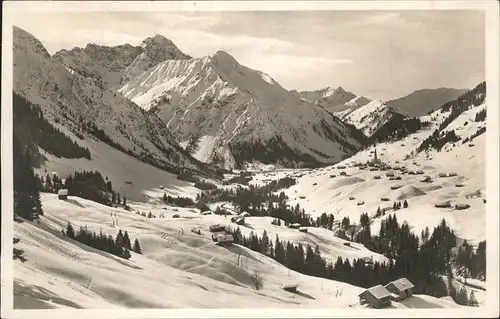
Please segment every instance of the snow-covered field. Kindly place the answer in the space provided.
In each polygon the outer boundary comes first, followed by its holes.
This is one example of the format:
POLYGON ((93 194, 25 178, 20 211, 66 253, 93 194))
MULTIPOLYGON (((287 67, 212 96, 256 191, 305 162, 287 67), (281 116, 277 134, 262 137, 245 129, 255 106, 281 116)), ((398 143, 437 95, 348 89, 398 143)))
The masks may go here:
POLYGON ((83 159, 74 159, 58 158, 50 154, 44 153, 47 160, 39 169, 35 169, 35 172, 45 177, 47 173, 56 172, 60 178, 65 178, 76 171, 98 171, 112 182, 113 189, 122 196, 126 196, 127 199, 140 201, 149 200, 149 197, 161 197, 164 193, 174 196, 195 197, 200 190, 192 186, 192 184, 185 181, 178 180, 174 174, 166 172, 141 161, 115 149, 104 143, 91 140, 85 142, 91 152, 92 156, 91 160, 83 159), (159 188, 164 185, 164 189, 159 188))
MULTIPOLYGON (((438 124, 447 114, 438 111, 431 115, 437 120, 431 122, 431 126, 396 142, 379 143, 376 147, 371 147, 335 165, 315 170, 284 170, 273 172, 256 172, 251 183, 260 184, 287 176, 297 178, 298 184, 283 191, 290 199, 289 204, 293 205, 298 204, 314 217, 323 213, 334 214, 337 221, 347 215, 353 221, 357 223, 361 214, 366 212, 371 218, 379 208, 391 207, 394 201, 408 201, 409 207, 395 212, 400 222, 407 221, 415 233, 420 233, 427 225, 431 230, 444 218, 456 231, 459 237, 475 243, 485 238, 485 205, 482 200, 486 196, 485 173, 485 151, 486 133, 475 138, 472 144, 459 142, 454 147, 449 143, 439 152, 434 150, 413 155, 421 142, 437 128, 438 124), (385 171, 370 171, 369 167, 365 169, 353 167, 353 163, 365 163, 373 158, 376 148, 378 158, 393 167, 385 171), (410 175, 393 168, 406 166, 408 170, 416 172, 422 170, 423 174, 410 175), (437 208, 433 205, 449 200, 452 208, 437 208), (390 171, 401 177, 401 180, 391 180, 386 175, 390 171), (455 204, 469 204, 470 208, 463 210, 455 210, 455 204), (456 173, 456 176, 440 178, 439 173, 456 173), (426 175, 432 178, 432 183, 421 182, 426 175), (394 191, 390 186, 402 186, 394 191), (390 201, 381 201, 383 197, 387 197, 390 201), (343 170, 347 176, 339 176, 343 170), (378 175, 381 179, 374 179, 378 175), (358 205, 358 201, 365 204, 358 205)), ((465 112, 449 125, 445 130, 453 129, 462 139, 470 136, 486 123, 474 121, 474 115, 486 105, 483 105, 465 112), (466 120, 468 125, 462 126, 466 120)), ((382 218, 373 219, 372 233, 378 232, 382 218)))
MULTIPOLYGON (((15 236, 21 240, 15 247, 23 250, 27 260, 24 264, 17 260, 14 273, 16 307, 25 308, 34 305, 41 307, 111 308, 118 307, 146 308, 219 307, 241 308, 254 307, 344 307, 357 302, 357 295, 362 289, 348 284, 307 276, 291 271, 269 258, 237 245, 227 248, 217 246, 211 241, 208 225, 216 221, 213 216, 201 216, 196 213, 181 212, 182 217, 177 220, 172 219, 173 210, 162 210, 166 217, 148 219, 131 212, 105 206, 81 198, 71 197, 66 201, 60 201, 55 194, 41 194, 45 212, 39 225, 28 222, 15 223, 15 236), (131 240, 138 238, 143 250, 142 256, 134 253, 128 261, 94 249, 62 236, 61 231, 69 220, 75 227, 86 226, 91 230, 116 236, 118 229, 128 232, 131 240), (259 272, 264 282, 264 288, 259 291, 252 288, 251 274, 259 272), (299 293, 295 294, 282 290, 282 284, 299 283, 299 293), (201 236, 190 232, 190 226, 199 225, 203 231, 201 236), (112 213, 116 215, 117 226, 113 226, 112 213)), ((135 208, 147 209, 149 204, 131 204, 135 208)), ((155 215, 160 209, 151 208, 155 215)))

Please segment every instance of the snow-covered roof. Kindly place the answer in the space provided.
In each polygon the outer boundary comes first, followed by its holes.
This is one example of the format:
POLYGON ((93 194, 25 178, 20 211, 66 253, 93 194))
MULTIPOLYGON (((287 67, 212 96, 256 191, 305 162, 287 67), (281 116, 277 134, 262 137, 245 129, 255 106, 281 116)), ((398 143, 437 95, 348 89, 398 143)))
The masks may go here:
POLYGON ((387 297, 391 295, 391 292, 381 285, 377 285, 370 288, 369 288, 358 295, 359 296, 369 293, 375 297, 375 298, 380 299, 387 297))
POLYGON ((391 284, 392 284, 400 291, 402 291, 416 287, 409 281, 409 280, 403 277, 397 280, 391 282, 384 287, 386 287, 391 284))
POLYGON ((58 195, 68 195, 68 190, 66 189, 61 189, 58 191, 58 195))

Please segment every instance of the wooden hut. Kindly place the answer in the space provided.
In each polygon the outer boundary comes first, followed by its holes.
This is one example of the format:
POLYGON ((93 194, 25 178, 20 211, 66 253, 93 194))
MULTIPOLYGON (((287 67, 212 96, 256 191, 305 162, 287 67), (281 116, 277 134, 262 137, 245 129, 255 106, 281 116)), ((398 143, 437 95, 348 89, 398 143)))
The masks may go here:
POLYGON ((381 285, 378 285, 367 289, 358 295, 360 304, 369 304, 372 308, 376 308, 378 309, 390 306, 391 304, 391 292, 381 285))
POLYGON ((234 239, 232 235, 228 234, 218 234, 216 237, 216 244, 220 246, 231 246, 234 241, 234 239))
POLYGON ((437 208, 447 208, 451 207, 451 205, 449 201, 444 201, 446 202, 442 202, 435 204, 436 209, 437 208))
POLYGON ((386 285, 385 286, 386 289, 397 296, 395 299, 397 301, 405 299, 412 296, 413 294, 413 289, 415 286, 407 279, 403 277, 397 280, 391 282, 386 285))
POLYGON ((292 229, 298 229, 302 226, 298 223, 292 223, 294 224, 289 224, 289 225, 288 227, 292 229))
POLYGON ((286 291, 295 293, 297 292, 298 284, 285 284, 284 286, 283 284, 283 289, 286 291))
POLYGON ((455 207, 455 209, 460 210, 462 210, 470 208, 470 205, 468 204, 456 204, 455 207))
POLYGON ((68 194, 68 190, 66 189, 62 189, 58 190, 58 199, 61 200, 67 200, 68 194))

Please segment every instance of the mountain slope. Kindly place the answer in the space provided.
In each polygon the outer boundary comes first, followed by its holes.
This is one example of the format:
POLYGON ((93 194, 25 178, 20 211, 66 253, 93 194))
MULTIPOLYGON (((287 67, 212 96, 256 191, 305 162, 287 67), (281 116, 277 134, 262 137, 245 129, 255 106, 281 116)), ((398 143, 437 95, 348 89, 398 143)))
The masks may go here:
POLYGON ((341 87, 334 88, 329 87, 314 91, 302 91, 297 93, 303 98, 316 104, 324 108, 330 112, 339 116, 343 116, 352 111, 369 103, 370 100, 362 96, 358 96, 353 93, 346 91, 341 87))
POLYGON ((145 109, 156 113, 166 124, 184 145, 195 144, 204 150, 201 154, 195 149, 199 159, 206 162, 218 162, 228 166, 256 160, 266 163, 275 163, 279 160, 283 165, 294 165, 298 163, 315 164, 325 161, 338 161, 356 151, 361 145, 362 136, 352 127, 343 123, 324 109, 286 90, 265 73, 250 69, 240 64, 227 52, 219 51, 207 57, 187 60, 167 60, 123 84, 118 91, 145 109), (199 141, 209 144, 199 145, 199 141))
POLYGON ((343 120, 353 125, 364 133, 368 137, 370 137, 377 133, 384 125, 390 122, 401 122, 408 117, 398 112, 393 108, 378 100, 374 100, 363 106, 358 108, 344 116, 343 120))
MULTIPOLYGON (((98 140, 151 164, 164 168, 184 167, 194 170, 201 170, 201 165, 179 147, 175 139, 165 127, 160 119, 153 114, 149 114, 120 94, 112 91, 102 81, 100 75, 82 74, 64 66, 56 59, 51 57, 40 42, 33 36, 20 28, 14 27, 14 91, 31 102, 40 106, 46 120, 85 148, 88 140, 98 140)), ((131 48, 124 45, 123 49, 127 51, 131 48)))
POLYGON ((429 111, 434 110, 451 100, 455 99, 469 90, 466 89, 438 88, 436 89, 427 89, 417 90, 403 97, 385 102, 388 106, 397 107, 405 114, 411 117, 418 117, 427 114, 429 111))

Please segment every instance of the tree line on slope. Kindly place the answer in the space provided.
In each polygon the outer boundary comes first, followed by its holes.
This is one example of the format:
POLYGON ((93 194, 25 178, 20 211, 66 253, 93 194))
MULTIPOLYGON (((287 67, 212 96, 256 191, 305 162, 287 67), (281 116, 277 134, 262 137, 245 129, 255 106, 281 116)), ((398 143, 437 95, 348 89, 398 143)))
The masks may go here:
POLYGON ((13 187, 14 197, 14 216, 17 215, 26 219, 32 221, 36 215, 43 215, 43 210, 39 192, 40 190, 40 186, 36 178, 31 161, 29 152, 20 142, 16 135, 13 136, 13 173, 14 183, 13 187))
POLYGON ((90 151, 86 148, 81 146, 66 135, 56 128, 45 119, 39 106, 32 103, 20 95, 14 92, 13 95, 13 134, 25 145, 35 146, 29 148, 32 161, 39 159, 40 155, 36 146, 38 146, 49 153, 60 158, 82 158, 91 159, 90 151))
MULTIPOLYGON (((231 231, 235 242, 270 257, 289 268, 298 272, 308 275, 346 282, 358 286, 366 288, 379 284, 384 284, 402 277, 406 277, 415 284, 415 293, 423 293, 437 297, 450 296, 450 291, 441 277, 445 275, 451 276, 452 248, 456 246, 456 238, 453 231, 446 223, 444 219, 436 226, 431 234, 423 232, 421 240, 411 232, 407 223, 399 224, 395 215, 391 215, 381 227, 381 235, 371 237, 376 250, 389 258, 389 262, 368 261, 361 258, 350 261, 346 258, 338 257, 335 263, 331 263, 321 256, 319 246, 314 249, 309 245, 295 244, 288 242, 282 242, 277 235, 274 244, 268 237, 265 231, 261 238, 252 232, 249 237, 242 236, 239 228, 231 231)), ((468 304, 469 300, 456 300, 462 304, 468 304)), ((366 220, 361 224, 366 225, 366 220)), ((457 294, 451 296, 457 298, 457 294)))
POLYGON ((439 127, 439 132, 445 128, 455 119, 462 113, 467 110, 472 106, 476 107, 482 104, 486 97, 486 82, 484 81, 479 84, 473 89, 467 92, 460 96, 455 100, 448 102, 441 107, 441 112, 443 113, 452 110, 447 118, 443 120, 439 127))
POLYGON ((112 254, 121 258, 128 259, 131 257, 130 252, 131 250, 141 255, 142 251, 138 239, 135 239, 133 247, 132 246, 127 231, 124 232, 120 229, 115 239, 110 235, 106 235, 101 230, 98 235, 95 231, 88 230, 86 226, 84 227, 81 226, 78 231, 75 231, 70 222, 65 229, 62 230, 62 234, 68 237, 86 245, 112 254))

